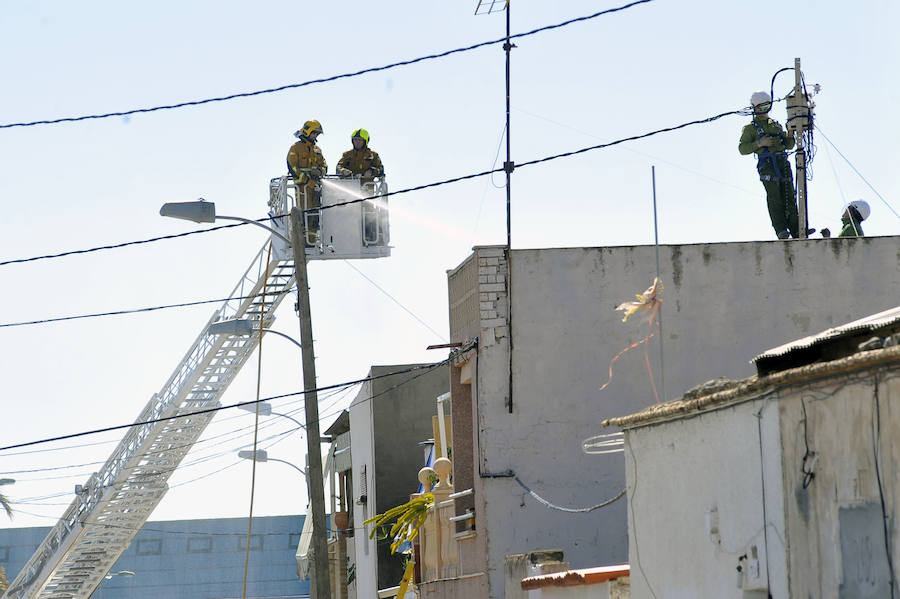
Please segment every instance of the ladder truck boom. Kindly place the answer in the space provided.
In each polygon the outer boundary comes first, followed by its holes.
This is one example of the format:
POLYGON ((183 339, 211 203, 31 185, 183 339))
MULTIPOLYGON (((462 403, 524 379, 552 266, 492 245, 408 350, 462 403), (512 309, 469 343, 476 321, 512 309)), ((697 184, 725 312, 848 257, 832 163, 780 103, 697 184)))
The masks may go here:
POLYGON ((250 318, 270 323, 277 308, 295 283, 293 263, 282 253, 272 253, 268 241, 258 253, 229 296, 211 317, 161 390, 153 395, 102 468, 78 489, 74 500, 3 595, 3 599, 88 599, 124 551, 168 490, 167 481, 213 418, 216 412, 190 415, 196 411, 220 406, 219 400, 259 342, 259 336, 208 335, 207 328, 215 321, 237 318, 250 318), (176 418, 154 422, 158 418, 176 418))
MULTIPOLYGON (((220 320, 259 319, 262 329, 274 319, 274 312, 296 282, 292 248, 285 243, 291 220, 287 216, 273 219, 270 224, 277 233, 259 251, 231 293, 211 317, 161 390, 154 394, 103 467, 82 486, 76 487, 76 497, 8 588, 1 599, 88 599, 129 545, 168 489, 167 481, 213 418, 215 412, 197 414, 193 412, 220 406, 219 400, 259 342, 259 335, 209 335, 209 325, 220 320)), ((386 198, 387 184, 382 176, 371 182, 355 178, 323 177, 320 202, 323 210, 308 209, 312 205, 303 190, 286 175, 270 179, 268 204, 272 215, 288 215, 294 206, 305 209, 305 218, 319 218, 320 231, 306 240, 305 254, 308 260, 367 259, 390 256, 389 218, 386 198)))

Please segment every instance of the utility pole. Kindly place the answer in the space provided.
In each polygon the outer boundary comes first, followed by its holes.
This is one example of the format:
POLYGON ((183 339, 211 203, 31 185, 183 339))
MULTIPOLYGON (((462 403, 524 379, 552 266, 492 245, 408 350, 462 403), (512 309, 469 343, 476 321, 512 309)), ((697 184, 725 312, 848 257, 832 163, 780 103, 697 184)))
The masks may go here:
POLYGON ((795 154, 797 199, 799 216, 799 232, 800 238, 808 238, 807 179, 806 173, 807 163, 807 158, 804 132, 810 129, 812 113, 809 98, 805 92, 802 72, 800 66, 800 58, 795 58, 795 85, 792 93, 786 97, 788 118, 786 124, 788 131, 795 136, 797 150, 795 154))
POLYGON ((331 599, 325 519, 325 505, 319 417, 317 400, 315 363, 308 281, 305 235, 305 220, 303 211, 295 205, 291 210, 291 238, 294 260, 295 274, 298 290, 298 311, 300 326, 307 441, 308 445, 308 459, 307 476, 312 519, 311 560, 313 565, 310 569, 312 577, 311 594, 313 599, 331 599))

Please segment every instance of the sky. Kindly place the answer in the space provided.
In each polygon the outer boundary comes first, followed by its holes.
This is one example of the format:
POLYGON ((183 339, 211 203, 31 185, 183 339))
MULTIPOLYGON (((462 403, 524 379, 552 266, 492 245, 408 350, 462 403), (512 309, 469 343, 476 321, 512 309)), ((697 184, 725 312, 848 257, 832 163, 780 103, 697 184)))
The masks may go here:
MULTIPOLYGON (((224 215, 265 217, 269 178, 281 175, 293 132, 308 118, 322 121, 321 147, 332 169, 358 127, 366 128, 383 160, 392 191, 501 167, 504 157, 504 52, 496 45, 343 80, 236 100, 137 115, 50 125, 0 128, 0 262, 209 228, 158 216, 162 203, 206 198, 224 215)), ((744 3, 656 0, 623 11, 515 40, 511 69, 511 158, 521 163, 745 108, 753 91, 769 89, 772 74, 800 57, 807 85, 818 83, 816 148, 809 185, 810 224, 838 231, 843 203, 862 197, 873 207, 866 235, 900 234, 898 123, 900 42, 894 32, 900 7, 889 1, 744 3)), ((505 31, 504 15, 473 15, 476 2, 177 2, 131 3, 10 0, 0 10, 0 124, 123 111, 271 88, 397 62, 499 38, 505 31)), ((9 323, 226 298, 267 236, 254 227, 239 227, 155 243, 0 266, 0 365, 4 417, 0 419, 0 445, 17 444, 132 422, 168 378, 215 309, 215 304, 26 326, 9 323)), ((736 152, 745 116, 729 116, 713 122, 515 170, 512 177, 512 247, 524 248, 638 245, 655 241, 651 167, 655 169, 660 244, 774 240, 753 158, 736 152)), ((309 269, 319 385, 364 378, 370 366, 438 361, 448 354, 425 348, 448 337, 446 271, 459 265, 476 245, 506 243, 505 178, 499 174, 390 198, 392 257, 376 260, 312 262, 309 269)), ((232 408, 219 414, 177 472, 151 520, 246 516, 250 506, 251 464, 235 455, 252 441, 253 415, 232 408)), ((73 499, 74 488, 100 467, 123 434, 119 431, 0 452, 0 476, 17 480, 2 489, 13 500, 14 519, 0 518, 0 527, 52 526, 73 499)), ((271 335, 264 340, 261 371, 255 353, 222 399, 225 405, 256 399, 257 376, 263 398, 301 390, 300 351, 288 342, 271 335)), ((256 468, 254 516, 305 513, 304 479, 288 466, 274 461, 256 468)), ((626 2, 514 2, 511 15, 513 34, 580 17, 626 2)), ((306 441, 292 421, 275 416, 263 420, 259 437, 271 456, 303 467, 306 441)), ((319 397, 324 429, 355 396, 357 388, 319 397)), ((283 302, 274 329, 299 338, 298 322, 289 301, 283 302)), ((273 402, 275 411, 302 420, 302 399, 294 397, 273 402)), ((784 72, 775 81, 776 98, 790 90, 794 77, 784 72)), ((784 123, 784 102, 771 115, 784 123)))

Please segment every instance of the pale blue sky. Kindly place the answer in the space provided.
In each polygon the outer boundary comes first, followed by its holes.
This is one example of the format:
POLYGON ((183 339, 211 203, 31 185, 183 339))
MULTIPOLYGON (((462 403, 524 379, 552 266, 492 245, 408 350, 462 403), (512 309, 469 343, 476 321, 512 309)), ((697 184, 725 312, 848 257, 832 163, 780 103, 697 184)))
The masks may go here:
MULTIPOLYGON (((258 97, 125 118, 0 130, 0 261, 188 231, 194 225, 157 216, 161 203, 206 198, 223 214, 264 217, 268 178, 281 174, 293 131, 309 117, 324 123, 321 145, 332 168, 356 127, 368 128, 394 190, 490 169, 503 131, 503 51, 496 46, 389 71, 258 97)), ((518 40, 512 57, 513 160, 522 162, 742 108, 753 91, 768 88, 772 74, 801 56, 807 82, 822 84, 816 110, 822 130, 896 209, 898 158, 898 9, 893 2, 713 2, 658 0, 623 12, 518 40)), ((158 2, 139 5, 109 2, 9 1, 0 12, 0 122, 7 123, 124 110, 262 89, 398 61, 499 37, 505 31, 503 14, 476 17, 469 2, 158 2)), ((650 167, 656 165, 661 243, 773 239, 753 159, 736 153, 743 117, 728 117, 714 123, 516 171, 513 178, 513 247, 641 245, 653 242, 650 167)), ((3 445, 130 422, 170 374, 213 310, 210 306, 0 330, 6 416, 0 429, 3 445)), ((246 227, 130 248, 0 267, 1 323, 225 297, 264 240, 264 233, 246 227)), ((447 330, 446 270, 463 261, 473 244, 505 243, 505 192, 499 176, 392 198, 392 258, 354 264, 440 333, 447 330)), ((361 378, 370 365, 439 360, 447 354, 423 349, 439 339, 346 265, 338 262, 310 265, 320 384, 361 378)), ((153 519, 244 515, 248 506, 249 462, 233 465, 240 441, 216 436, 251 424, 250 415, 220 414, 173 484, 153 519)), ((10 475, 20 481, 8 489, 20 514, 0 526, 51 525, 121 434, 42 447, 55 451, 0 454, 0 472, 60 468, 10 475)), ((843 201, 864 197, 873 208, 864 230, 871 235, 897 234, 900 222, 820 137, 809 190, 811 224, 837 229, 843 201)), ((265 464, 258 469, 256 514, 302 513, 307 501, 298 476, 281 464, 265 464)), ((515 3, 512 19, 515 33, 618 6, 617 2, 568 1, 515 3)), ((300 389, 299 352, 273 336, 265 341, 263 396, 300 389)), ((253 399, 256 371, 254 357, 223 400, 227 404, 253 399)), ((302 465, 306 441, 295 433, 270 450, 271 455, 302 465)), ((297 336, 296 318, 286 301, 275 328, 297 336)), ((349 402, 351 396, 326 399, 326 420, 349 402)), ((784 95, 793 81, 787 72, 776 81, 776 95, 784 95)), ((302 408, 296 400, 275 405, 285 412, 302 408)), ((291 423, 276 420, 268 431, 284 432, 291 423)), ((772 114, 784 122, 783 103, 772 114)))

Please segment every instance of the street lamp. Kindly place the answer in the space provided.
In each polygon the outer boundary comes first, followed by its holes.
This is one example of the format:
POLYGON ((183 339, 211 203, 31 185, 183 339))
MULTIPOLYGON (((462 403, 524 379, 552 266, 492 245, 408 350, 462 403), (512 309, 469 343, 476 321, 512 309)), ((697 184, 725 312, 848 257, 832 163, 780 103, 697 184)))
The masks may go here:
POLYGON ((292 463, 284 460, 268 457, 266 450, 257 449, 255 452, 252 450, 242 450, 238 451, 238 457, 244 459, 252 460, 258 462, 278 462, 289 465, 296 470, 306 478, 308 473, 292 463))
POLYGON ((201 200, 196 202, 165 203, 160 210, 161 215, 188 220, 199 223, 211 223, 218 219, 235 220, 256 225, 267 230, 292 246, 298 293, 298 314, 300 323, 305 412, 307 427, 309 496, 312 515, 312 552, 314 571, 314 587, 316 599, 331 599, 325 517, 324 485, 318 483, 323 479, 317 392, 306 254, 304 240, 306 235, 303 211, 295 205, 290 211, 291 227, 290 240, 272 228, 252 220, 236 217, 216 215, 214 203, 201 200))
MULTIPOLYGON (((258 410, 260 416, 268 416, 273 415, 282 417, 290 420, 299 427, 305 430, 306 426, 294 418, 284 413, 273 412, 271 404, 263 401, 263 402, 239 405, 238 408, 247 411, 255 413, 258 410)), ((327 437, 327 442, 331 441, 331 439, 327 437)), ((322 442, 326 442, 324 438, 322 442)))
POLYGON ((160 215, 200 223, 212 223, 216 220, 233 220, 255 225, 263 228, 290 244, 290 240, 274 229, 254 220, 233 216, 217 215, 215 211, 215 203, 206 201, 202 199, 192 202, 176 202, 164 204, 160 209, 160 215))

